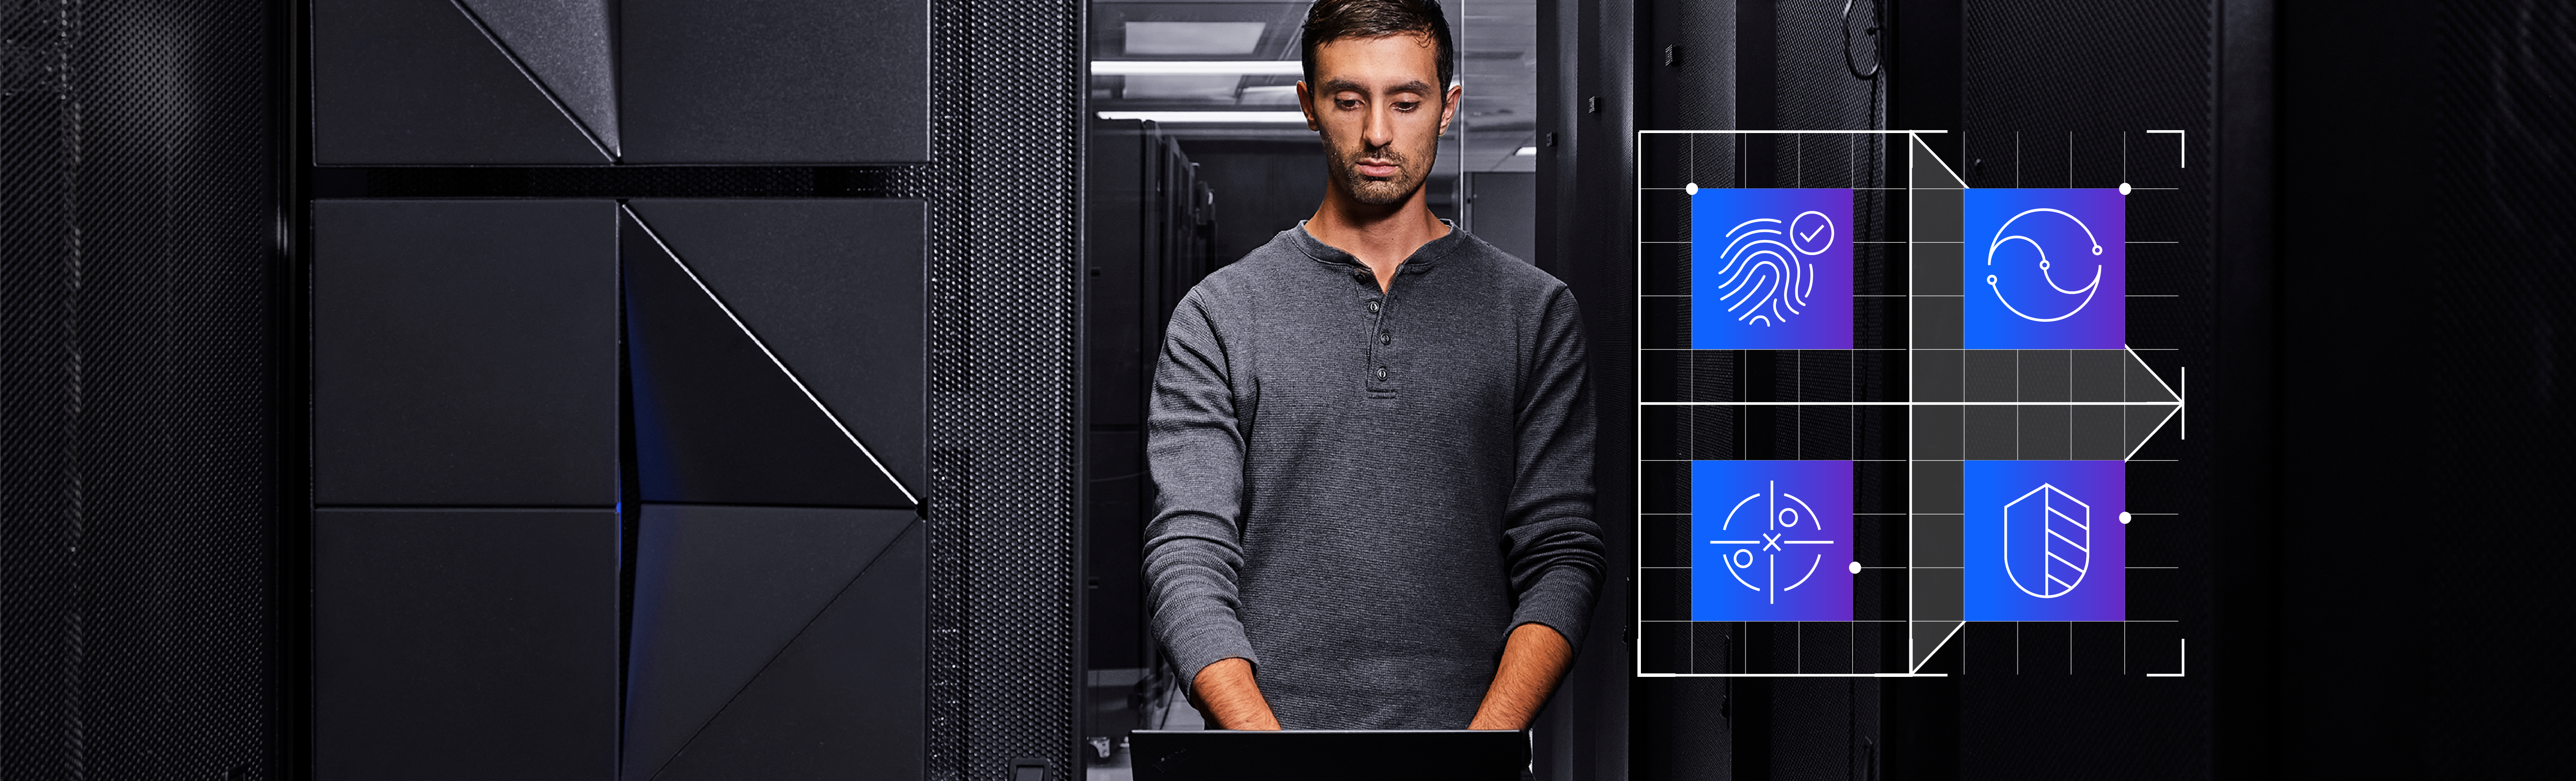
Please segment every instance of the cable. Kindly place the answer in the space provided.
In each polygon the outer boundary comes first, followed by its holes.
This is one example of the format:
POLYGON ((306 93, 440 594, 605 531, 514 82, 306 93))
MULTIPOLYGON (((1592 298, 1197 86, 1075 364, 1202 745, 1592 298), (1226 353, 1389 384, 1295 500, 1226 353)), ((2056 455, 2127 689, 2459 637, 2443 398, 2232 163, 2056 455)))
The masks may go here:
POLYGON ((1873 67, 1866 73, 1861 72, 1853 59, 1851 45, 1850 12, 1854 0, 1847 0, 1842 10, 1843 52, 1848 73, 1856 79, 1875 80, 1883 69, 1883 39, 1878 38, 1882 23, 1879 1, 1873 0, 1871 27, 1865 28, 1864 33, 1873 38, 1873 67))

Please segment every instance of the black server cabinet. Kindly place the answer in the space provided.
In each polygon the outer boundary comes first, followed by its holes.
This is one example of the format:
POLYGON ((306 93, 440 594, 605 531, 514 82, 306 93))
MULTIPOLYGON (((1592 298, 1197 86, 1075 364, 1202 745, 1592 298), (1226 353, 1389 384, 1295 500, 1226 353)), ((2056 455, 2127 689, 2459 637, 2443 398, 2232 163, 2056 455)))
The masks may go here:
POLYGON ((923 207, 918 201, 633 199, 621 215, 635 491, 642 501, 635 546, 622 780, 920 776, 925 735, 926 533, 916 508, 927 486, 923 207))
POLYGON ((313 318, 315 771, 320 778, 610 778, 616 767, 619 646, 619 323, 616 203, 608 201, 393 201, 317 201, 313 206, 313 318))
POLYGON ((723 3, 658 0, 311 0, 313 160, 322 165, 373 165, 846 164, 929 160, 929 4, 924 0, 854 3, 802 0, 723 3))
POLYGON ((187 778, 981 777, 1030 760, 1063 769, 1072 755, 1079 476, 1079 193, 1083 5, 1058 0, 688 3, 651 0, 175 0, 161 3, 0 3, 0 294, 0 709, 0 776, 187 778))
POLYGON ((916 507, 926 479, 923 204, 904 200, 386 200, 325 200, 314 204, 316 768, 319 777, 720 778, 751 770, 787 778, 844 774, 864 768, 917 777, 925 728, 925 537, 916 507))

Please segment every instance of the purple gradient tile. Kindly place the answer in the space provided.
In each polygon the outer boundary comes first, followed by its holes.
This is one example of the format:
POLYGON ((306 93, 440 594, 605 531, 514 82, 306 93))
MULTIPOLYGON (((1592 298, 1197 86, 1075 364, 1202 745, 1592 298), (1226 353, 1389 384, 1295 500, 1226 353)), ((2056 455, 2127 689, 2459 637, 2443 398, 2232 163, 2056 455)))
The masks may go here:
POLYGON ((1692 472, 1692 619, 1699 621, 1848 621, 1852 619, 1853 535, 1851 497, 1853 467, 1851 461, 1696 461, 1692 472))
POLYGON ((1969 461, 1964 464, 1964 617, 1973 621, 2116 621, 2125 619, 2125 525, 2118 520, 2125 507, 2125 463, 2120 461, 1969 461))
POLYGON ((2125 346, 2125 198, 2115 189, 2038 189, 1976 188, 1966 190, 1964 206, 1963 303, 1963 345, 1970 349, 2117 349, 2125 346))
POLYGON ((1848 189, 1765 189, 1701 188, 1692 197, 1691 310, 1694 349, 1850 349, 1852 345, 1852 191, 1848 189))

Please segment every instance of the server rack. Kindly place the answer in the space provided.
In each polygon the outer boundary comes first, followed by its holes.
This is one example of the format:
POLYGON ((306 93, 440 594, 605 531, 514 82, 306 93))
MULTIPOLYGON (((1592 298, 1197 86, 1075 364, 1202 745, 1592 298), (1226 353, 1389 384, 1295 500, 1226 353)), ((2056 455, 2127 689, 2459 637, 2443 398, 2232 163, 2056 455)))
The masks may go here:
POLYGON ((1184 294, 1224 262, 1215 256, 1216 197, 1176 138, 1151 121, 1094 120, 1088 173, 1090 213, 1086 297, 1090 496, 1086 509, 1090 638, 1085 737, 1092 747, 1091 762, 1110 758, 1128 730, 1160 726, 1175 678, 1150 632, 1141 565, 1142 533, 1154 510, 1154 489, 1144 458, 1144 422, 1154 368, 1168 320, 1184 294))

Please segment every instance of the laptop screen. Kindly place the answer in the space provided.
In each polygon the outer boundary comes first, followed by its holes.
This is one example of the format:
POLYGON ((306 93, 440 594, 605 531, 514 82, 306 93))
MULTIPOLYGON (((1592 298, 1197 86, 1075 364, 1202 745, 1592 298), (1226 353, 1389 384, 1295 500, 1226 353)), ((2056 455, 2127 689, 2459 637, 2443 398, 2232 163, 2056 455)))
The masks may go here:
POLYGON ((1136 781, 1243 781, 1247 779, 1389 778, 1518 781, 1529 771, 1532 751, 1530 734, 1522 731, 1466 730, 1412 730, 1378 731, 1347 730, 1243 731, 1201 730, 1175 731, 1142 730, 1132 733, 1131 745, 1136 781))

